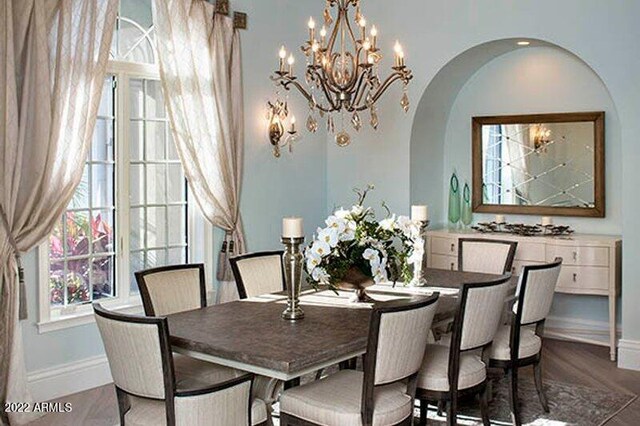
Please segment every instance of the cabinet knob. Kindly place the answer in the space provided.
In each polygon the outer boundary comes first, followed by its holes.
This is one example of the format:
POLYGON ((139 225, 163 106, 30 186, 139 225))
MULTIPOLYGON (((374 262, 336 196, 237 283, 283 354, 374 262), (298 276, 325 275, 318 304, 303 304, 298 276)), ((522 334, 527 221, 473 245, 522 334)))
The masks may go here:
POLYGON ((576 261, 577 261, 578 254, 577 251, 573 251, 573 260, 576 261))
POLYGON ((577 282, 577 273, 573 273, 573 282, 577 282))
POLYGON ((455 251, 455 243, 451 243, 450 249, 452 253, 453 252, 455 251))
POLYGON ((513 266, 511 271, 512 275, 514 275, 516 271, 516 270, 515 266, 513 266))
POLYGON ((451 271, 455 270, 454 269, 454 262, 451 262, 450 267, 451 271))

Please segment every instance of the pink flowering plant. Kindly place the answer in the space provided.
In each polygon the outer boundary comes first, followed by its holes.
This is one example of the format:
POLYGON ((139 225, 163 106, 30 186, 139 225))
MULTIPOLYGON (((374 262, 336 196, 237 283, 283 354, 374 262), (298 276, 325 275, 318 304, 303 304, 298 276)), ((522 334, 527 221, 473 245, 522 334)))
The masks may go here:
POLYGON ((335 290, 350 269, 355 268, 376 283, 399 280, 408 283, 412 277, 412 265, 417 262, 421 262, 424 250, 424 241, 420 234, 420 226, 408 217, 392 214, 383 202, 383 206, 387 213, 386 217, 380 221, 376 220, 373 208, 363 206, 367 195, 374 187, 370 185, 363 190, 355 189, 359 201, 349 209, 338 209, 326 219, 324 228, 318 228, 313 240, 305 250, 305 270, 308 276, 307 281, 315 288, 323 285, 335 290))

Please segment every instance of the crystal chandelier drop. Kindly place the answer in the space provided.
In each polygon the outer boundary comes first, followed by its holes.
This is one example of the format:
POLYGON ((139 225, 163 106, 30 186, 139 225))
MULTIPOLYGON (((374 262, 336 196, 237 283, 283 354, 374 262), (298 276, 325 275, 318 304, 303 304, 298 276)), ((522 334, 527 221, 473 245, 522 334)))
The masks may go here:
MULTIPOLYGON (((373 129, 377 129, 379 122, 378 111, 376 103, 389 87, 397 81, 403 83, 403 94, 399 103, 406 113, 409 109, 409 99, 407 93, 407 86, 412 77, 411 71, 405 66, 404 52, 399 42, 394 43, 395 59, 391 74, 383 80, 378 76, 382 57, 378 41, 378 30, 374 25, 367 32, 367 22, 360 9, 360 0, 327 0, 323 16, 324 25, 316 32, 316 23, 312 17, 308 23, 309 37, 302 47, 306 60, 306 67, 303 83, 296 77, 294 71, 294 56, 287 53, 284 45, 279 51, 279 68, 271 78, 277 86, 289 91, 293 86, 302 94, 308 103, 309 111, 305 126, 309 132, 315 132, 319 127, 319 121, 326 120, 327 131, 335 135, 336 143, 340 146, 347 146, 352 139, 346 129, 345 122, 349 122, 357 132, 361 129, 363 121, 362 114, 368 113, 369 123, 373 129)), ((285 120, 287 115, 281 112, 288 111, 287 101, 278 100, 281 105, 279 119, 285 120)))

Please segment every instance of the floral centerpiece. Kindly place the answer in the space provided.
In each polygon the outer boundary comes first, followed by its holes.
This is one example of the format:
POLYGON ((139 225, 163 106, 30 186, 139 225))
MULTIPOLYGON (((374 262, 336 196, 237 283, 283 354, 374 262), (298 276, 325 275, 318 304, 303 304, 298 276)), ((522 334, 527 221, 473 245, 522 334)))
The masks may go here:
POLYGON ((307 281, 315 288, 324 285, 334 290, 341 289, 354 289, 360 301, 367 300, 363 289, 370 285, 387 281, 401 281, 408 283, 412 277, 412 265, 422 261, 424 250, 424 241, 420 234, 420 225, 406 216, 397 216, 391 213, 383 202, 383 206, 387 212, 387 216, 380 221, 376 220, 374 212, 371 208, 363 206, 367 193, 374 187, 370 185, 364 190, 355 190, 358 195, 358 202, 349 209, 340 208, 326 219, 324 228, 318 228, 313 240, 305 251, 305 270, 308 275, 307 281))

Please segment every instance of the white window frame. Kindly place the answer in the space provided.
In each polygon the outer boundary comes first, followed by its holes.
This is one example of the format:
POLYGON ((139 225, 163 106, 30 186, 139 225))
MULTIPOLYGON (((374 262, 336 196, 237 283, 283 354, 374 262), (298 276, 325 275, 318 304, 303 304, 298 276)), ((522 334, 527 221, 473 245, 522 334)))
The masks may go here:
MULTIPOLYGON (((129 152, 130 131, 129 79, 136 78, 160 80, 158 65, 115 61, 109 61, 106 74, 115 76, 117 84, 121 87, 120 96, 116 96, 116 121, 115 134, 116 138, 115 157, 115 211, 116 235, 114 235, 115 253, 115 265, 116 297, 98 301, 107 309, 130 313, 143 313, 140 295, 131 294, 130 283, 129 231, 130 227, 129 215, 130 209, 129 190, 120 190, 130 187, 130 175, 129 152)), ((38 326, 39 334, 95 322, 91 303, 60 307, 50 306, 49 274, 49 241, 47 240, 38 246, 39 317, 38 326)), ((213 230, 211 224, 203 218, 192 195, 191 191, 187 191, 188 239, 189 262, 202 261, 205 265, 207 283, 212 282, 213 260, 213 230), (201 221, 205 236, 196 235, 197 221, 201 221), (195 243, 200 240, 200 244, 195 243)))

